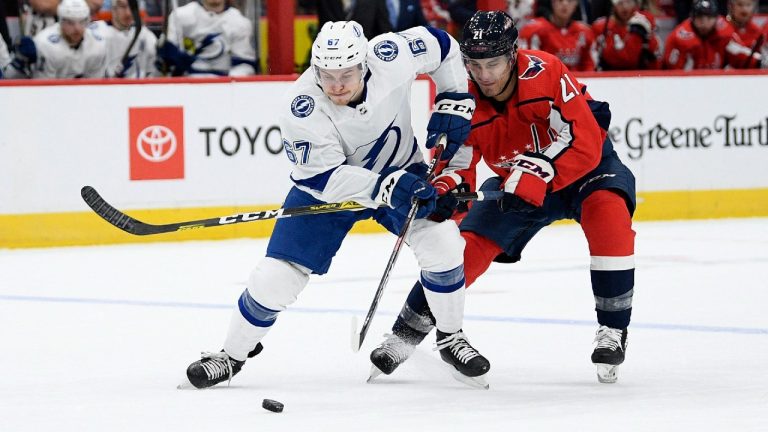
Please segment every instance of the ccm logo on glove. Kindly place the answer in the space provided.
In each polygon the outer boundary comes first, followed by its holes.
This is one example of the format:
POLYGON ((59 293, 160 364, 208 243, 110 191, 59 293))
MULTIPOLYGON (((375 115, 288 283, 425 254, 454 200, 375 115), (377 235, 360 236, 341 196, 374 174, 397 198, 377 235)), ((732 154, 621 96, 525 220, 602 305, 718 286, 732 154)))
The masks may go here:
POLYGON ((459 115, 467 120, 471 120, 474 113, 474 107, 468 105, 464 103, 456 103, 452 101, 446 100, 439 103, 435 106, 435 111, 446 114, 459 115))

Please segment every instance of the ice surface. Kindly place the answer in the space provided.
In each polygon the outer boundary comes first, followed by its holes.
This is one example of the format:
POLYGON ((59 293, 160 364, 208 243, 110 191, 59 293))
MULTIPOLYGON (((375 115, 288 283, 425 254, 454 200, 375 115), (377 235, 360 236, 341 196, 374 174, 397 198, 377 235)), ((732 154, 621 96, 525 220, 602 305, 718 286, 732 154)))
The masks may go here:
POLYGON ((464 329, 472 342, 492 362, 489 391, 475 390, 454 381, 431 347, 432 335, 399 370, 368 385, 368 353, 388 330, 418 272, 413 255, 403 251, 361 352, 355 355, 349 348, 351 315, 365 315, 395 239, 390 235, 360 235, 348 237, 327 276, 314 278, 293 308, 279 316, 276 326, 264 340, 265 352, 249 362, 231 384, 202 391, 176 389, 188 364, 203 350, 220 350, 232 308, 254 263, 265 253, 265 240, 247 240, 28 250, 0 250, 0 431, 391 431, 395 430, 556 431, 766 431, 768 422, 768 218, 658 223, 637 223, 636 286, 627 360, 615 385, 598 384, 589 356, 596 324, 589 280, 587 245, 577 225, 548 227, 530 243, 520 264, 494 265, 468 292, 464 329), (260 408, 264 397, 285 403, 285 411, 279 415, 260 408))

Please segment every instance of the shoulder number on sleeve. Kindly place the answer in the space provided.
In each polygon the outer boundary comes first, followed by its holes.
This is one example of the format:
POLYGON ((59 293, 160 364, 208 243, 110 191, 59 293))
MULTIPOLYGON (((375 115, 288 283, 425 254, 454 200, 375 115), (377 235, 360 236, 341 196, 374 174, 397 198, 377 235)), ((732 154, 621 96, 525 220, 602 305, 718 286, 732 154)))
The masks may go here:
POLYGON ((288 159, 295 165, 303 165, 307 164, 311 149, 312 146, 310 142, 306 141, 295 141, 292 143, 284 139, 283 143, 288 159))
POLYGON ((560 79, 563 103, 567 103, 572 99, 578 94, 578 90, 572 81, 568 74, 564 74, 560 79))

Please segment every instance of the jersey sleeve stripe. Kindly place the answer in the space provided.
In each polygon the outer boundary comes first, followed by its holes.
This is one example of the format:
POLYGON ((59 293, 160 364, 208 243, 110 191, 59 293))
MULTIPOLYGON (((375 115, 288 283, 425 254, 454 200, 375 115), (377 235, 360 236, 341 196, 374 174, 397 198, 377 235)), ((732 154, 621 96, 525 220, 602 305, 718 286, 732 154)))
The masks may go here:
POLYGON ((331 176, 338 168, 338 166, 326 171, 311 177, 304 179, 295 179, 291 174, 291 180, 298 185, 304 186, 317 191, 323 192, 331 176))
POLYGON ((427 31, 435 37, 439 44, 441 52, 441 57, 440 62, 444 61, 448 54, 450 50, 451 44, 450 39, 446 32, 442 30, 429 26, 424 26, 427 31))

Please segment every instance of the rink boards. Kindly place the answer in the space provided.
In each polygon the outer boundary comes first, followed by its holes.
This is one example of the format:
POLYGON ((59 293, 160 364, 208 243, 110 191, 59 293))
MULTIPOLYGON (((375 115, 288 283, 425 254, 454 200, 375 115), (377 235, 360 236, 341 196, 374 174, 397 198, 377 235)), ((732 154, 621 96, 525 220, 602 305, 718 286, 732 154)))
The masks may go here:
MULTIPOLYGON (((30 247, 146 241, 269 236, 273 223, 267 221, 142 238, 122 233, 93 215, 79 197, 82 185, 93 185, 109 202, 133 216, 154 223, 199 219, 278 207, 291 184, 288 176, 291 165, 283 150, 277 120, 277 105, 290 82, 290 78, 258 78, 245 80, 170 80, 147 82, 79 81, 77 85, 63 85, 59 82, 8 82, 0 84, 0 221, 0 247, 30 247)), ((613 117, 610 133, 620 157, 636 174, 639 194, 638 220, 652 220, 768 216, 768 110, 763 102, 768 99, 768 73, 731 75, 663 76, 659 75, 582 77, 593 97, 610 101, 613 117)), ((422 143, 434 90, 427 80, 418 80, 412 90, 412 115, 417 137, 422 143)), ((361 223, 354 230, 368 233, 379 229, 374 223, 361 223)))

